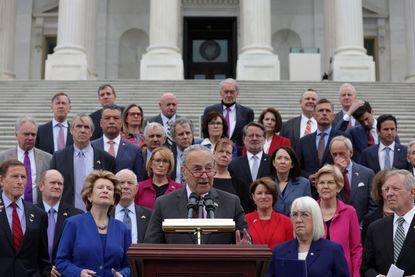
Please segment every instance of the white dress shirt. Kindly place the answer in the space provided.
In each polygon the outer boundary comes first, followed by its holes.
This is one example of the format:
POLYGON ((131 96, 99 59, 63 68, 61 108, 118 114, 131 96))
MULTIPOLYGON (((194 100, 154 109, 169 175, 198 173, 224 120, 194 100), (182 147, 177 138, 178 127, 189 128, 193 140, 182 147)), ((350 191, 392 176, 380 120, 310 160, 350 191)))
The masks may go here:
MULTIPOLYGON (((135 206, 134 202, 127 207, 129 211, 129 216, 131 220, 131 231, 132 243, 135 244, 138 242, 137 222, 137 220, 135 206)), ((124 213, 125 212, 121 210, 125 208, 119 204, 115 207, 115 219, 119 220, 119 221, 123 222, 124 213)))

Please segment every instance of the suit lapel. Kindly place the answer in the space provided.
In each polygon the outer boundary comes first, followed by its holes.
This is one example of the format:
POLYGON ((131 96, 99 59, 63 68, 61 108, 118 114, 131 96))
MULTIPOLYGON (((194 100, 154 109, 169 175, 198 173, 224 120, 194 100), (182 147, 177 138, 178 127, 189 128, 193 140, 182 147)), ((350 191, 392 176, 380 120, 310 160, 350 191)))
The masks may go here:
POLYGON ((24 213, 26 224, 26 229, 20 249, 20 250, 23 249, 24 246, 29 243, 30 245, 30 239, 31 241, 30 234, 33 232, 31 231, 34 227, 34 225, 36 225, 39 219, 35 217, 35 214, 32 209, 33 209, 32 206, 27 205, 23 200, 24 212, 24 213))
POLYGON ((242 163, 241 163, 243 175, 244 173, 246 177, 245 178, 246 180, 250 180, 248 186, 253 180, 251 173, 251 172, 247 155, 244 155, 242 158, 242 163))
POLYGON ((53 245, 53 249, 55 249, 56 248, 59 241, 60 236, 61 236, 65 219, 69 217, 70 216, 70 212, 68 208, 61 202, 59 208, 56 224, 55 229, 54 241, 53 245))
POLYGON ((264 153, 263 152, 262 157, 258 171, 257 178, 260 176, 264 176, 263 172, 264 172, 266 165, 268 165, 267 161, 271 158, 266 154, 264 153))
POLYGON ((409 252, 413 253, 414 249, 415 237, 415 216, 414 216, 411 223, 403 245, 400 253, 398 258, 397 265, 399 261, 400 260, 409 252))
POLYGON ((143 214, 141 209, 136 205, 135 204, 136 220, 138 228, 138 243, 143 242, 145 233, 145 226, 144 222, 147 220, 148 220, 144 214, 143 214))
POLYGON ((101 162, 101 156, 97 149, 96 150, 93 146, 93 168, 97 170, 104 169, 104 165, 102 160, 101 162))
POLYGON ((310 268, 320 255, 320 240, 318 241, 312 241, 309 251, 306 258, 307 268, 310 268))
POLYGON ((352 163, 352 179, 350 185, 350 199, 354 199, 355 194, 357 191, 357 187, 360 181, 360 171, 359 167, 354 164, 356 163, 352 163))
POLYGON ((121 138, 117 153, 116 157, 116 161, 119 162, 119 160, 123 157, 126 150, 126 142, 122 139, 121 138))
POLYGON ((1 208, 0 209, 0 223, 2 230, 3 228, 4 233, 6 236, 11 248, 15 249, 14 248, 12 240, 11 228, 9 225, 6 213, 6 208, 2 199, 1 194, 0 195, 0 207, 3 207, 1 208))
POLYGON ((406 160, 406 155, 405 157, 404 152, 400 144, 396 143, 395 144, 394 152, 393 167, 398 168, 400 166, 399 163, 402 160, 406 160))
MULTIPOLYGON (((187 207, 187 202, 188 202, 186 189, 184 187, 182 190, 182 193, 178 193, 177 196, 175 206, 176 206, 177 214, 178 218, 187 218, 187 212, 188 214, 187 207)), ((191 234, 182 234, 184 235, 188 235, 192 240, 194 244, 197 244, 197 241, 195 235, 191 234)))
POLYGON ((281 196, 282 199, 286 199, 290 193, 293 193, 291 192, 295 191, 294 186, 292 183, 292 180, 289 180, 285 189, 284 195, 279 191, 278 195, 281 196))
POLYGON ((51 120, 49 124, 47 124, 47 128, 46 133, 48 135, 47 138, 49 147, 52 151, 53 153, 55 148, 54 148, 53 131, 53 123, 51 120))
POLYGON ((294 138, 299 140, 300 138, 301 121, 301 116, 299 116, 295 122, 294 126, 293 127, 293 132, 294 138))
MULTIPOLYGON (((217 193, 216 189, 212 188, 210 192, 210 194, 214 201, 215 205, 215 213, 214 211, 215 218, 222 218, 224 217, 222 211, 221 205, 218 193, 217 193)), ((211 233, 202 236, 202 242, 207 244, 209 241, 211 237, 211 233)), ((195 238, 195 236, 192 237, 195 238)))

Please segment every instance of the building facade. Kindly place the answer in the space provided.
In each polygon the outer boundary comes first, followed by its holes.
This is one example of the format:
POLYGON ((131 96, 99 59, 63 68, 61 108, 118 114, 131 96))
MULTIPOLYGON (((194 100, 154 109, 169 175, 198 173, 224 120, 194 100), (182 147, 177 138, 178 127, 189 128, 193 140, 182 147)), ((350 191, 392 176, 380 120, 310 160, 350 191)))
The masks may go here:
POLYGON ((415 80, 415 1, 409 0, 187 0, 0 0, 0 79, 62 80, 116 79, 167 80, 194 79, 221 79, 225 77, 232 77, 242 80, 305 80, 320 80, 323 75, 335 81, 394 81, 399 82, 415 80))

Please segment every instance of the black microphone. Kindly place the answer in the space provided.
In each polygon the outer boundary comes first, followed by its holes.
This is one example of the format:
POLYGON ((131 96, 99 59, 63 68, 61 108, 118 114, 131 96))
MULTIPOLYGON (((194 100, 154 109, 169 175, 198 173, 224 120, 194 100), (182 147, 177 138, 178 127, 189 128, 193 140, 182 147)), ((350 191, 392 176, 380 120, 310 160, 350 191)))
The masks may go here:
POLYGON ((188 218, 193 218, 193 213, 196 208, 197 208, 198 202, 200 198, 196 193, 192 192, 189 197, 189 200, 187 205, 188 213, 188 218))
POLYGON ((199 199, 197 204, 198 208, 198 218, 204 218, 203 214, 203 210, 204 204, 203 199, 199 199))
POLYGON ((214 218, 215 207, 215 203, 213 199, 210 194, 206 194, 203 198, 205 208, 207 212, 208 218, 214 218))

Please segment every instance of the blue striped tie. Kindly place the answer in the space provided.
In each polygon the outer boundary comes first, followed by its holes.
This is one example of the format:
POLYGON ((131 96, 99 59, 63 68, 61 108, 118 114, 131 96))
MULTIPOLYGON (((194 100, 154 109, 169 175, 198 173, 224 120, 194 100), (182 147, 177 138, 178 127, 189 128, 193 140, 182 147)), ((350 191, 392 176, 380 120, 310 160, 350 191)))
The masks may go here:
POLYGON ((397 221, 398 225, 395 233, 394 242, 394 263, 396 264, 405 239, 405 232, 403 226, 403 224, 405 221, 403 217, 399 217, 397 221))

